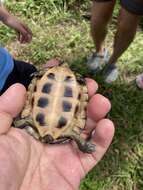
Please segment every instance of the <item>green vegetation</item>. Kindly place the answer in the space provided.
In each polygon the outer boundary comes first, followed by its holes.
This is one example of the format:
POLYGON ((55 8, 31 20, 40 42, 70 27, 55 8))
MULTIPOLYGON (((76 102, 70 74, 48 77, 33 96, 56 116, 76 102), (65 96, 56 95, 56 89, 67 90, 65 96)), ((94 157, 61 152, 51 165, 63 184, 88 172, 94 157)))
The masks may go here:
MULTIPOLYGON (((48 0, 50 1, 41 0, 13 1, 7 0, 7 6, 14 14, 27 23, 32 30, 34 35, 32 43, 27 45, 22 45, 17 42, 15 38, 15 33, 3 25, 0 25, 0 37, 2 45, 7 46, 12 54, 17 58, 27 61, 29 61, 37 65, 44 64, 49 59, 55 57, 68 61, 71 66, 85 75, 90 76, 99 82, 99 91, 111 100, 112 104, 112 109, 108 117, 114 121, 116 126, 116 133, 112 144, 107 154, 97 167, 92 170, 82 182, 80 189, 85 190, 139 190, 143 189, 143 92, 136 87, 134 82, 135 76, 143 71, 143 50, 143 33, 140 28, 134 41, 126 53, 120 58, 118 63, 121 74, 118 80, 111 86, 104 84, 100 75, 95 76, 89 72, 85 65, 86 57, 89 56, 94 47, 90 34, 90 28, 89 21, 84 19, 82 15, 89 11, 90 1, 80 0, 48 0)), ((105 44, 111 49, 115 27, 114 22, 110 27, 109 33, 105 44)), ((116 18, 119 6, 118 4, 114 13, 116 18)))

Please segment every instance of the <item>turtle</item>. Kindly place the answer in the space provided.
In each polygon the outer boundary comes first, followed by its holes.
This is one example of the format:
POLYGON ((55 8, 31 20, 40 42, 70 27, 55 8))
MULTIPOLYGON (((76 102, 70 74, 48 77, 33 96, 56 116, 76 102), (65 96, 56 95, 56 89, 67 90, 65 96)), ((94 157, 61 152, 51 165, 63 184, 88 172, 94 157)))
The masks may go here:
POLYGON ((64 143, 69 141, 74 140, 81 151, 87 153, 91 153, 95 151, 95 145, 88 139, 85 140, 81 135, 85 127, 86 119, 86 111, 88 99, 89 99, 85 78, 79 74, 74 72, 66 63, 56 66, 49 68, 40 69, 33 73, 32 76, 33 78, 28 88, 28 93, 26 102, 24 107, 22 111, 18 117, 14 121, 14 127, 25 129, 31 135, 36 139, 44 143, 54 144, 57 143, 64 143))

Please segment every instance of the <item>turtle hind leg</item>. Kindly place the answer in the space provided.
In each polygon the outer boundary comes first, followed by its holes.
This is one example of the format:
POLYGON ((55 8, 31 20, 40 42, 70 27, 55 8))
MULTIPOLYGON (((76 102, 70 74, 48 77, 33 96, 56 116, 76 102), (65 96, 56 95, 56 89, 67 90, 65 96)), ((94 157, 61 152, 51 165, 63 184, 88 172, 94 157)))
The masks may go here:
POLYGON ((89 141, 84 140, 83 138, 77 135, 73 135, 72 137, 73 141, 74 139, 76 143, 77 143, 78 147, 82 152, 87 153, 91 153, 95 151, 95 145, 89 141))
POLYGON ((26 132, 32 136, 37 140, 41 139, 40 138, 40 135, 39 134, 34 128, 30 126, 26 126, 25 128, 26 132))

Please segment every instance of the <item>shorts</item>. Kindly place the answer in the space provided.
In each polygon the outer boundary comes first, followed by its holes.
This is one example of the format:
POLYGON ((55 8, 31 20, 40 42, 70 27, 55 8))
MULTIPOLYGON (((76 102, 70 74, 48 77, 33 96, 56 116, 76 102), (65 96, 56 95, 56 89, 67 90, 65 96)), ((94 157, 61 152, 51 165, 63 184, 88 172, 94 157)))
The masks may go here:
POLYGON ((27 89, 32 79, 31 74, 37 71, 37 69, 32 65, 28 63, 21 61, 14 60, 14 67, 12 71, 9 75, 1 91, 0 90, 0 95, 4 93, 10 86, 16 83, 20 83, 24 85, 26 89, 27 89))
MULTIPOLYGON (((143 15, 143 2, 140 2, 143 0, 120 0, 121 4, 121 6, 127 10, 128 11, 134 14, 139 15, 143 15)), ((93 1, 100 2, 108 2, 113 0, 95 0, 93 1)))

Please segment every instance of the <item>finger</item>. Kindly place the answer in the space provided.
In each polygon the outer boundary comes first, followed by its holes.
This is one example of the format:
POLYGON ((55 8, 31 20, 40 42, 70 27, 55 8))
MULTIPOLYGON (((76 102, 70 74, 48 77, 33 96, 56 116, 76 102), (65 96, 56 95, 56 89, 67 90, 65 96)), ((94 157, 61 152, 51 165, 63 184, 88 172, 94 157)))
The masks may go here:
POLYGON ((24 39, 23 43, 30 42, 32 39, 32 31, 24 24, 22 24, 23 28, 25 31, 23 34, 24 38, 24 39))
POLYGON ((23 44, 30 41, 28 37, 28 34, 26 33, 21 33, 20 36, 20 41, 19 39, 20 43, 24 43, 23 44))
POLYGON ((23 39, 22 42, 23 43, 29 43, 32 39, 32 35, 28 33, 24 33, 26 34, 21 34, 23 39))
POLYGON ((27 41, 28 43, 31 42, 32 38, 32 34, 28 34, 28 40, 27 41))
POLYGON ((21 42, 19 43, 24 43, 25 39, 27 35, 27 33, 23 27, 21 23, 18 29, 17 28, 18 34, 18 40, 21 42))
POLYGON ((25 43, 25 35, 20 32, 18 34, 18 41, 21 43, 25 43))
POLYGON ((9 114, 13 117, 15 117, 21 110, 24 105, 26 97, 26 91, 24 86, 20 84, 16 83, 18 84, 15 84, 10 87, 9 88, 0 98, 0 112, 3 112, 9 114))
POLYGON ((29 27, 28 27, 24 24, 22 24, 22 25, 26 32, 27 31, 31 36, 32 34, 32 32, 29 27))
POLYGON ((88 106, 87 107, 87 118, 86 125, 85 129, 83 133, 85 137, 85 138, 89 136, 90 133, 91 135, 92 129, 93 131, 96 126, 97 121, 98 121, 104 118, 110 110, 111 108, 111 104, 109 100, 105 97, 99 94, 97 94, 93 96, 89 102, 88 106))
POLYGON ((89 103, 87 107, 87 113, 88 117, 94 121, 97 121, 105 117, 110 110, 111 108, 111 104, 109 100, 105 97, 99 94, 97 94, 93 96, 89 102, 89 103))
POLYGON ((51 60, 47 61, 46 65, 45 63, 43 67, 46 68, 50 68, 56 66, 58 66, 60 64, 60 60, 53 58, 54 59, 49 59, 51 60))
POLYGON ((29 30, 31 29, 29 29, 22 24, 21 25, 21 26, 19 30, 20 36, 18 39, 19 39, 20 43, 24 43, 29 42, 32 40, 32 32, 29 30))
POLYGON ((25 35, 24 37, 22 33, 21 35, 22 36, 20 42, 20 43, 24 44, 28 42, 27 37, 25 35))
POLYGON ((88 78, 86 78, 86 82, 88 91, 89 97, 92 97, 94 95, 98 88, 98 84, 92 79, 88 78))
POLYGON ((12 123, 13 119, 11 115, 7 113, 3 112, 0 112, 0 135, 7 133, 7 132, 9 129, 12 123))
POLYGON ((96 147, 96 149, 94 153, 92 154, 87 154, 80 152, 80 156, 83 168, 84 168, 85 174, 89 172, 101 159, 107 150, 109 146, 110 145, 114 135, 114 125, 111 121, 107 119, 102 119, 104 120, 99 121, 99 123, 98 123, 93 136, 93 141, 96 147))

